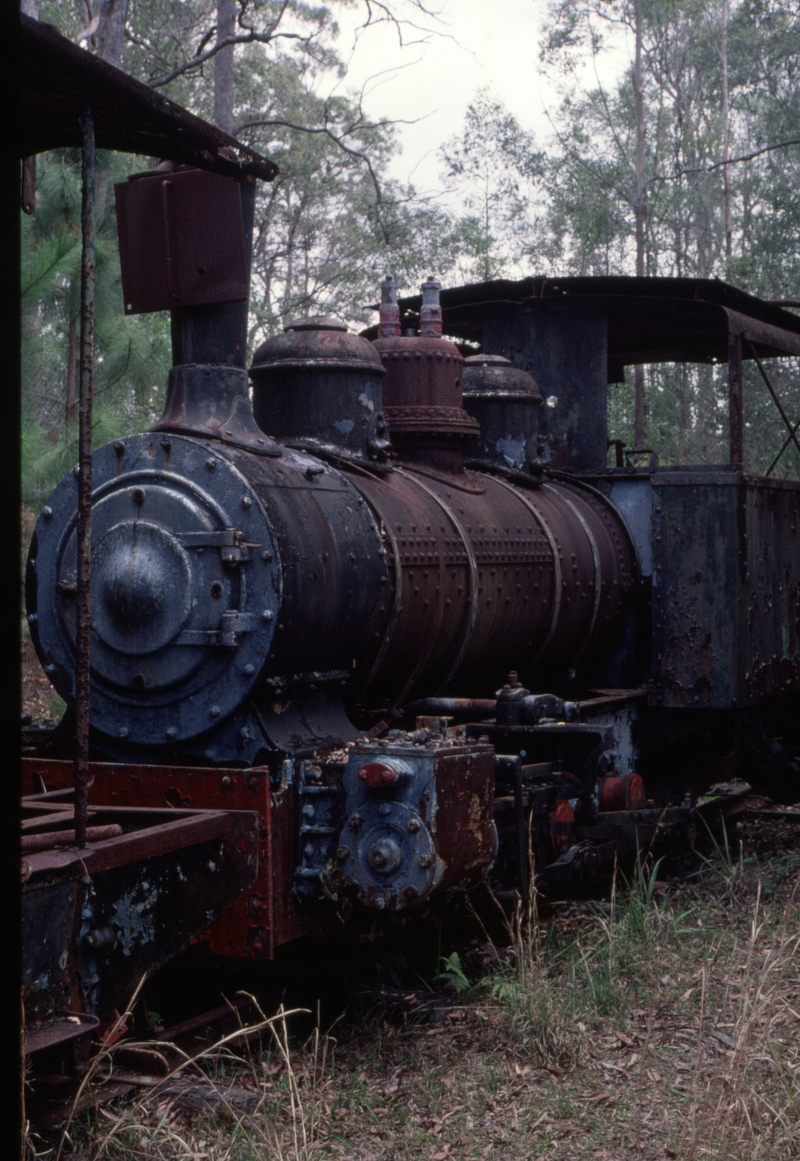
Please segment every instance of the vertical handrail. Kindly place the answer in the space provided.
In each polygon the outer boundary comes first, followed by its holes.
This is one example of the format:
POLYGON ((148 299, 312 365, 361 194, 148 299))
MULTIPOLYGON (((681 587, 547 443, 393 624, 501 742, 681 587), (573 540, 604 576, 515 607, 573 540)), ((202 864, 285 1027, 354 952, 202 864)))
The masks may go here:
POLYGON ((83 137, 82 150, 82 216, 80 363, 77 548, 75 694, 75 834, 77 847, 85 847, 88 809, 88 784, 91 615, 91 525, 92 489, 92 406, 94 350, 95 246, 95 128, 93 107, 87 103, 80 120, 83 137))
POLYGON ((732 466, 743 467, 744 461, 744 427, 742 371, 742 338, 739 333, 728 332, 729 400, 729 461, 732 466))

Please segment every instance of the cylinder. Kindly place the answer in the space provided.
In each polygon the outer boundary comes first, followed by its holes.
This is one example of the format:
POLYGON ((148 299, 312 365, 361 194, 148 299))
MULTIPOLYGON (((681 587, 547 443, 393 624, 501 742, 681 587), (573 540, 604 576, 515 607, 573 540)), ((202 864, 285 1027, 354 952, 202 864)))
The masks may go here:
POLYGON ((515 667, 533 689, 562 682, 590 651, 599 648, 620 614, 634 583, 634 552, 620 518, 598 493, 558 481, 530 487, 483 473, 465 473, 459 478, 445 478, 402 466, 381 481, 353 473, 350 480, 370 504, 383 533, 389 571, 388 616, 381 642, 357 698, 362 710, 391 707, 425 695, 482 696, 494 691, 515 667))

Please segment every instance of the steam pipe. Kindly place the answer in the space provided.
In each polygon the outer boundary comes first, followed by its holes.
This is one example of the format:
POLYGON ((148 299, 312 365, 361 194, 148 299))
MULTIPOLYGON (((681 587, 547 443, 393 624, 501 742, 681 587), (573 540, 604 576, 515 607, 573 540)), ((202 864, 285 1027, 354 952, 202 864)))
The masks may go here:
MULTIPOLYGON (((197 364, 235 367, 244 370, 246 366, 247 332, 249 305, 249 292, 246 300, 174 308, 170 311, 173 366, 197 364)), ((252 238, 254 218, 256 185, 255 178, 249 177, 238 183, 241 194, 242 218, 248 287, 249 291, 252 262, 252 238)))

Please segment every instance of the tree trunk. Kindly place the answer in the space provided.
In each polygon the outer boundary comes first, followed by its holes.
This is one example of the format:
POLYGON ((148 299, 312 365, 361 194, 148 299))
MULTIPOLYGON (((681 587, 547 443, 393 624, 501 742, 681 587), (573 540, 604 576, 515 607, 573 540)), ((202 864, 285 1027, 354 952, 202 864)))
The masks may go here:
MULTIPOLYGON (((105 61, 117 68, 121 67, 124 32, 127 16, 128 0, 102 0, 99 10, 96 37, 97 53, 105 61)), ((97 168, 95 174, 95 220, 101 228, 108 199, 108 173, 104 168, 97 168)), ((91 7, 86 3, 86 10, 91 20, 91 7)))
POLYGON ((721 60, 722 131, 722 159, 725 226, 725 250, 726 260, 732 257, 732 211, 728 161, 729 157, 729 91, 728 68, 728 40, 729 0, 723 0, 722 9, 721 60))
POLYGON ((121 67, 122 51, 124 40, 124 31, 127 15, 128 0, 102 0, 99 12, 99 19, 97 31, 97 43, 98 55, 110 64, 117 68, 121 67))
MULTIPOLYGON (((644 111, 642 68, 643 23, 642 0, 634 0, 635 40, 635 52, 632 77, 635 105, 636 131, 636 158, 634 208, 636 247, 636 277, 643 277, 645 273, 645 151, 646 135, 644 111)), ((634 369, 634 394, 635 398, 634 441, 636 448, 644 448, 647 437, 644 386, 644 367, 638 364, 634 369)))
MULTIPOLYGON (((228 134, 233 135, 234 125, 234 46, 230 45, 216 53, 214 60, 214 118, 216 125, 228 134)), ((218 0, 217 9, 217 44, 235 34, 236 14, 236 0, 218 0)))

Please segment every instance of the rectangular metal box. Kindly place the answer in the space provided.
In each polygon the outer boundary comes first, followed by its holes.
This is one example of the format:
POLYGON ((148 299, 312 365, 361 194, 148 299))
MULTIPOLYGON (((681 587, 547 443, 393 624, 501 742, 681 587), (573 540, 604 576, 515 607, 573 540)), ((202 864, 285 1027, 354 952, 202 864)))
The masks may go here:
POLYGON ((653 657, 651 705, 728 710, 753 705, 766 696, 800 687, 800 483, 747 476, 732 467, 666 469, 605 478, 611 485, 611 499, 619 507, 637 543, 644 576, 652 576, 652 639, 653 657))
POLYGON ((115 186, 120 255, 125 312, 132 314, 215 303, 246 300, 250 289, 244 237, 241 190, 237 180, 195 169, 145 173, 115 186))

